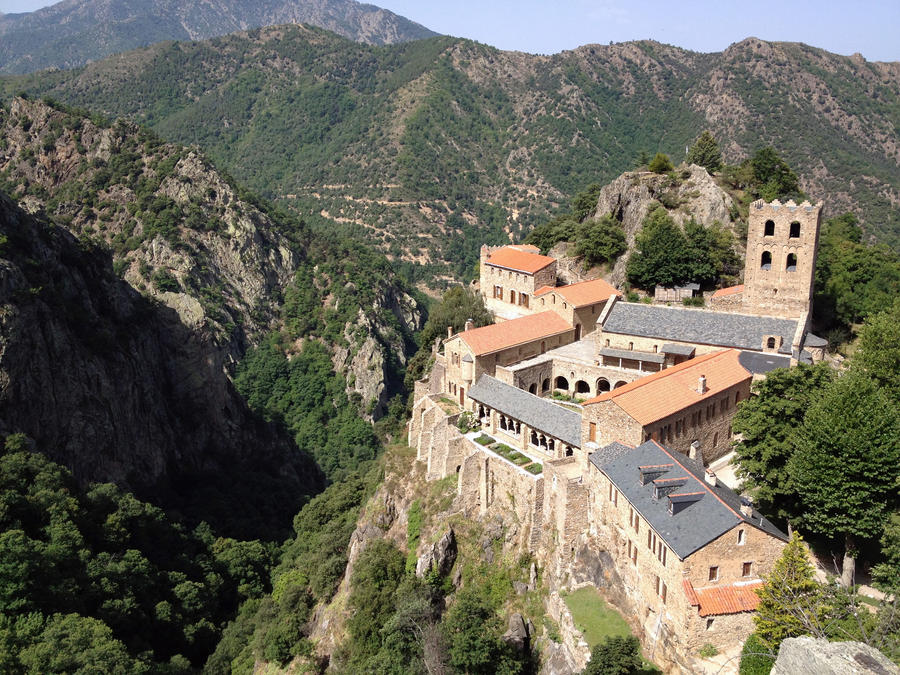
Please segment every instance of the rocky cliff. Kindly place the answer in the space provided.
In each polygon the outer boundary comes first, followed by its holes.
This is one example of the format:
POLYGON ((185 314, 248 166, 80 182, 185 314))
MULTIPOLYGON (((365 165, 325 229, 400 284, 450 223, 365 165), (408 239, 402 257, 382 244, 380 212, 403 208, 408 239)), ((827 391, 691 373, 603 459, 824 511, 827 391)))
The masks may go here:
POLYGON ((141 294, 114 274, 110 254, 76 238, 66 230, 33 218, 0 194, 0 435, 23 431, 55 460, 67 465, 80 481, 113 481, 167 507, 179 509, 191 518, 223 526, 228 519, 232 531, 252 538, 280 531, 306 495, 321 489, 322 478, 318 468, 275 429, 255 419, 224 373, 221 351, 183 321, 175 309, 141 294), (234 515, 233 503, 241 502, 239 513, 234 515))
POLYGON ((222 351, 215 360, 229 370, 262 335, 283 326, 281 301, 290 285, 312 293, 319 309, 307 320, 313 333, 328 319, 343 321, 338 332, 350 338, 335 345, 335 369, 347 376, 350 390, 358 393, 374 417, 383 413, 407 354, 414 350, 409 338, 424 322, 424 311, 394 276, 378 279, 378 287, 367 293, 345 293, 341 268, 328 275, 319 268, 334 255, 334 244, 310 231, 298 218, 279 219, 221 174, 197 151, 165 142, 129 122, 110 123, 86 113, 16 97, 7 111, 0 110, 0 186, 30 211, 43 214, 88 244, 109 248, 116 272, 136 290, 172 309, 193 333, 222 351))

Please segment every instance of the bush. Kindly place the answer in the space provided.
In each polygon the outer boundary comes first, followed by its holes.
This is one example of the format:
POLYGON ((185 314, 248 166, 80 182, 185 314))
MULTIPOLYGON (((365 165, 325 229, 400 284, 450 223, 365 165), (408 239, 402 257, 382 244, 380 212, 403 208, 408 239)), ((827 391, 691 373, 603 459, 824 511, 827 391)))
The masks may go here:
POLYGON ((673 170, 674 168, 668 156, 663 153, 657 153, 648 165, 648 169, 652 172, 660 174, 663 174, 673 170))
POLYGON ((775 661, 775 656, 764 645, 760 638, 754 632, 747 640, 742 648, 739 670, 740 675, 769 675, 775 661))
POLYGON ((699 655, 703 658, 710 658, 715 656, 720 652, 714 645, 707 643, 698 651, 699 655))
POLYGON ((703 307, 705 304, 705 298, 701 295, 702 296, 689 297, 683 298, 682 302, 684 306, 695 307, 703 307))
POLYGON ((584 671, 584 675, 631 675, 638 672, 642 665, 640 654, 640 644, 636 637, 631 635, 623 637, 619 636, 609 638, 594 647, 591 653, 591 657, 584 671))
POLYGON ((528 471, 533 474, 537 475, 542 473, 542 464, 538 463, 533 463, 524 467, 526 471, 528 471))
POLYGON ((474 440, 476 442, 484 446, 487 446, 494 442, 493 438, 485 434, 482 434, 474 440))

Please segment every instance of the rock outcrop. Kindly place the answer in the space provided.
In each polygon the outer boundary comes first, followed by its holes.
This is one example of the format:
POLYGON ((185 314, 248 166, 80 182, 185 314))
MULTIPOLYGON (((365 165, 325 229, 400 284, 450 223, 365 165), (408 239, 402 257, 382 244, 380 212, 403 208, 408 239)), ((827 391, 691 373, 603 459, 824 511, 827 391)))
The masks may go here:
POLYGON ((634 246, 636 235, 639 231, 652 203, 659 202, 666 206, 676 223, 682 225, 691 219, 708 226, 716 222, 727 226, 732 224, 731 214, 734 205, 732 199, 715 181, 702 166, 692 165, 685 170, 689 175, 676 172, 677 178, 673 179, 669 175, 646 172, 626 172, 602 188, 593 216, 600 216, 610 214, 622 223, 629 251, 619 258, 612 272, 610 281, 618 286, 625 280, 625 267, 629 255, 634 246))
POLYGON ((440 539, 425 550, 417 560, 415 572, 418 577, 423 578, 430 572, 434 571, 441 576, 449 574, 457 558, 457 545, 454 532, 451 527, 440 539))
POLYGON ((876 649, 859 642, 830 642, 826 640, 809 637, 787 638, 781 644, 776 662, 771 672, 772 675, 793 675, 797 673, 814 673, 818 675, 900 675, 900 669, 876 649))
MULTIPOLYGON (((224 373, 222 351, 184 323, 175 309, 142 295, 114 274, 108 253, 76 240, 69 232, 33 218, 0 194, 0 435, 23 431, 51 458, 67 466, 80 481, 113 481, 154 502, 214 521, 217 498, 240 499, 246 519, 284 528, 304 496, 322 488, 322 476, 312 461, 300 455, 291 441, 253 415, 224 373), (265 480, 264 492, 254 486, 265 480)), ((241 534, 259 537, 249 529, 241 534)))

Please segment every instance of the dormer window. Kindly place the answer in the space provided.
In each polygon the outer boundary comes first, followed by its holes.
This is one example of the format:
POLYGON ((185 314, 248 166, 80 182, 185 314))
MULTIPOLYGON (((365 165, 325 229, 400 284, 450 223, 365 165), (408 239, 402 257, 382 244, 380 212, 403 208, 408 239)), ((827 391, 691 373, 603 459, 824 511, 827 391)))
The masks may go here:
POLYGON ((776 341, 774 337, 769 337, 767 340, 767 348, 770 349, 775 349, 776 345, 776 341))

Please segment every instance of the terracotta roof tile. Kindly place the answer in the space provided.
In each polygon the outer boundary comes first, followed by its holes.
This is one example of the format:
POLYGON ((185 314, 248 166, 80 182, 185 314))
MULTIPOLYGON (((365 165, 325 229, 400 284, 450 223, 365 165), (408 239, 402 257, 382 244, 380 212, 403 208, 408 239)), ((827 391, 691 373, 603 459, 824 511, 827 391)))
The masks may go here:
POLYGON ((586 401, 586 405, 612 400, 638 423, 645 425, 673 414, 695 403, 713 397, 739 382, 751 379, 751 374, 739 363, 739 350, 730 349, 702 355, 635 381, 586 401), (701 375, 705 375, 707 389, 704 394, 697 393, 698 382, 701 375))
POLYGON ((522 250, 512 246, 506 246, 493 252, 486 261, 489 264, 529 274, 533 274, 556 262, 555 258, 544 256, 534 252, 522 250))
POLYGON ((697 606, 701 617, 740 613, 756 610, 760 599, 755 591, 763 586, 763 581, 757 581, 746 583, 695 589, 689 580, 683 580, 685 592, 691 605, 697 606))
POLYGON ((551 310, 458 333, 458 335, 472 350, 478 356, 574 330, 572 326, 555 312, 551 310))
POLYGON ((739 284, 741 285, 737 285, 716 290, 712 296, 714 298, 727 296, 743 292, 744 288, 744 284, 739 284))
POLYGON ((557 287, 544 286, 536 292, 534 296, 539 296, 551 291, 555 291, 575 307, 580 307, 605 301, 614 295, 622 295, 619 291, 602 279, 595 279, 557 287))

